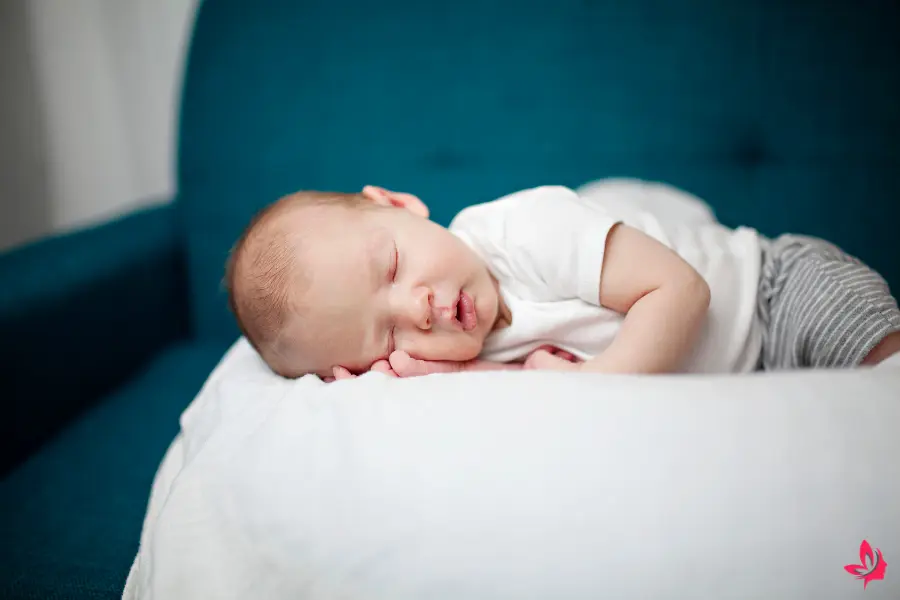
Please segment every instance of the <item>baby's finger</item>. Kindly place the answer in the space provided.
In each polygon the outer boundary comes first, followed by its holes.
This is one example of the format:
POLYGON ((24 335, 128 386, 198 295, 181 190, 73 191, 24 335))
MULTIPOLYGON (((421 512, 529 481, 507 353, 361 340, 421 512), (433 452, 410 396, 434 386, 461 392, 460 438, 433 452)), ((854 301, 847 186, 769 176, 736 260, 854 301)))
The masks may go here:
POLYGON ((571 362, 576 362, 576 357, 572 354, 566 351, 562 350, 557 350, 554 354, 558 357, 562 359, 571 362))
POLYGON ((578 368, 577 366, 544 350, 538 350, 529 355, 524 364, 525 370, 574 370, 578 368))
POLYGON ((405 352, 401 351, 394 351, 389 357, 389 362, 391 367, 398 376, 403 377, 412 377, 426 375, 427 373, 424 365, 424 361, 414 359, 405 352))
POLYGON ((580 362, 573 354, 549 344, 543 344, 531 352, 545 351, 550 354, 570 362, 580 362))
POLYGON ((335 377, 333 376, 324 376, 326 377, 322 377, 323 382, 328 383, 334 382, 335 381, 335 377))
POLYGON ((524 369, 541 369, 546 367, 554 358, 547 350, 542 349, 538 349, 529 354, 524 363, 524 369))
POLYGON ((396 351, 391 354, 389 358, 391 366, 398 376, 403 377, 410 377, 421 376, 438 373, 445 373, 456 372, 462 370, 462 363, 450 361, 430 361, 415 359, 405 352, 401 351, 396 351))
POLYGON ((397 375, 392 368, 388 360, 383 359, 376 362, 372 366, 370 370, 380 372, 393 377, 397 377, 397 375))
POLYGON ((345 368, 341 366, 335 366, 333 369, 335 380, 339 380, 350 379, 357 377, 351 373, 345 368))

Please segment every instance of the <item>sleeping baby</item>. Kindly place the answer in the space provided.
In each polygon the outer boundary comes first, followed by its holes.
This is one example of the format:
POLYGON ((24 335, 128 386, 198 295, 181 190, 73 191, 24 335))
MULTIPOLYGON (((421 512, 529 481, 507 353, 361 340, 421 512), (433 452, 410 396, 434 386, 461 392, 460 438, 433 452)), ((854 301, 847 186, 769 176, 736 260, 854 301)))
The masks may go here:
POLYGON ((225 281, 239 329, 273 371, 288 378, 314 373, 328 380, 348 378, 372 369, 400 377, 470 369, 547 369, 612 373, 729 373, 796 368, 838 368, 875 364, 900 351, 900 310, 883 277, 826 240, 791 234, 769 239, 748 228, 731 229, 717 223, 681 222, 582 198, 566 187, 538 187, 466 208, 445 228, 429 220, 427 206, 414 195, 368 186, 358 193, 296 192, 261 210, 235 245, 227 265, 225 281))

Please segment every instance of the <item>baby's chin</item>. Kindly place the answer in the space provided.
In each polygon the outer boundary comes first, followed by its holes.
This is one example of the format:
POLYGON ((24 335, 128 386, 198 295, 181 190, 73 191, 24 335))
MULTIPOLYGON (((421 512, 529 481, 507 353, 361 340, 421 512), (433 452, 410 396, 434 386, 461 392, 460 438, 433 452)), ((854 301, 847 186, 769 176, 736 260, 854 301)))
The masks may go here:
POLYGON ((471 332, 466 334, 462 334, 449 345, 445 343, 443 348, 420 348, 409 353, 411 357, 419 360, 434 361, 441 361, 464 362, 477 358, 483 347, 484 337, 475 332, 471 332))
POLYGON ((467 348, 467 351, 456 354, 451 358, 446 358, 443 360, 449 360, 457 362, 465 362, 476 359, 482 351, 483 344, 478 344, 478 346, 470 349, 467 348))

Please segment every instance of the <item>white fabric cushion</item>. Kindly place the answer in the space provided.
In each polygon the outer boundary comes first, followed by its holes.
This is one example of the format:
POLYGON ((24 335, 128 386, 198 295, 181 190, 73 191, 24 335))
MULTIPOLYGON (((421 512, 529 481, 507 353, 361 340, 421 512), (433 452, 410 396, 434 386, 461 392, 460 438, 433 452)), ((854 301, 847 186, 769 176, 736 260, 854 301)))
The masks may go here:
POLYGON ((226 355, 182 420, 182 432, 170 448, 155 482, 140 548, 126 586, 124 598, 410 599, 631 598, 900 598, 900 576, 869 583, 868 590, 842 567, 857 562, 862 539, 881 549, 887 562, 900 555, 900 369, 729 376, 623 377, 535 372, 476 373, 396 380, 377 374, 327 385, 311 377, 289 382, 271 374, 243 339, 226 355))
POLYGON ((584 184, 575 190, 578 196, 589 201, 601 203, 617 214, 626 215, 633 211, 645 211, 651 213, 664 223, 677 223, 701 225, 718 222, 712 207, 697 196, 666 183, 621 177, 614 177, 595 180, 584 184))

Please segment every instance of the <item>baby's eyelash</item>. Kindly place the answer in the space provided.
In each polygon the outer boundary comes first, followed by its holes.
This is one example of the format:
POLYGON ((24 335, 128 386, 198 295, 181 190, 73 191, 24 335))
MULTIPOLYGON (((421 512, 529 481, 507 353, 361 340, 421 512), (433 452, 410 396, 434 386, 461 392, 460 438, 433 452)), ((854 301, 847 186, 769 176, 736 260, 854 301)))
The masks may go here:
POLYGON ((392 264, 390 278, 392 282, 395 280, 397 274, 399 259, 399 253, 395 243, 393 249, 392 264))

